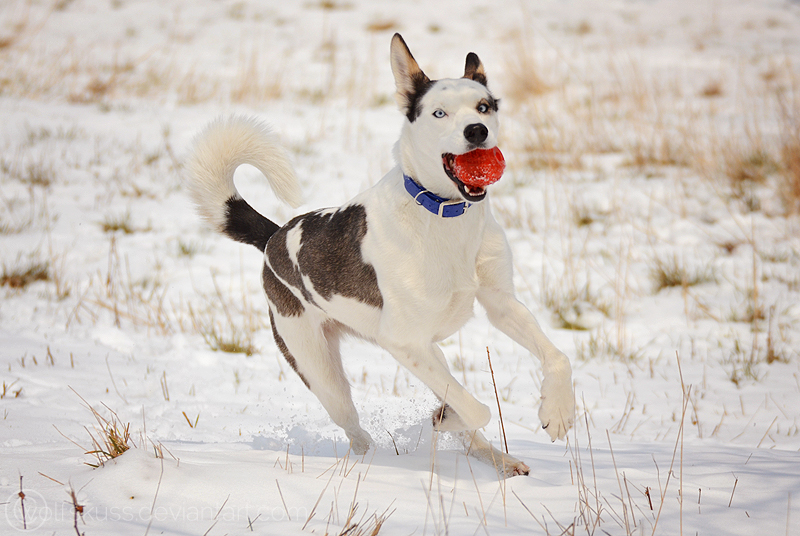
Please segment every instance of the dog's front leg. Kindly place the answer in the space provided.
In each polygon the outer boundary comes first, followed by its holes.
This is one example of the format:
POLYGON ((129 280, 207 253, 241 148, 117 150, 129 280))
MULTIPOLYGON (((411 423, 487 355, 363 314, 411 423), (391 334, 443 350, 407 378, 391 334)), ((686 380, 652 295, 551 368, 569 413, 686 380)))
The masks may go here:
POLYGON ((480 402, 464 389, 450 373, 444 355, 438 345, 432 344, 409 351, 397 347, 390 352, 430 388, 443 401, 442 405, 432 416, 433 425, 436 430, 454 432, 464 445, 467 454, 495 467, 499 475, 505 478, 517 475, 528 475, 530 470, 524 462, 497 449, 483 435, 479 429, 484 427, 490 419, 490 409, 480 402))
POLYGON ((535 318, 525 306, 516 299, 512 293, 494 288, 481 287, 476 297, 485 309, 491 323, 515 341, 530 351, 539 358, 542 364, 543 378, 541 393, 542 402, 538 414, 543 426, 553 441, 564 438, 568 429, 572 426, 575 411, 570 362, 566 356, 553 345, 543 332, 535 318))
POLYGON ((565 437, 574 420, 575 407, 570 364, 566 356, 554 346, 542 331, 537 321, 524 305, 518 301, 514 295, 512 255, 503 231, 491 215, 487 222, 476 265, 479 286, 476 297, 487 312, 490 322, 504 333, 538 357, 542 364, 543 379, 541 393, 542 402, 538 414, 543 426, 553 441, 565 437))
POLYGON ((385 341, 380 341, 380 345, 390 352, 396 360, 430 388, 438 397, 449 405, 459 417, 463 429, 476 430, 487 425, 491 417, 490 409, 470 394, 451 374, 441 349, 434 343, 411 345, 392 344, 385 341))

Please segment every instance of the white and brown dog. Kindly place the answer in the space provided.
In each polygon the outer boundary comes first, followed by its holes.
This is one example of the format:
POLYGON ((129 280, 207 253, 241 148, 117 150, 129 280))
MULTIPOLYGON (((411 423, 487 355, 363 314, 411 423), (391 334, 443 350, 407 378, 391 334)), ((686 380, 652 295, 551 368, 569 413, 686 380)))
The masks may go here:
POLYGON ((463 78, 431 81, 420 69, 399 33, 391 42, 391 64, 396 83, 396 98, 406 118, 396 150, 398 165, 373 186, 341 207, 315 211, 295 218, 280 227, 254 210, 239 194, 234 185, 234 172, 240 164, 252 164, 265 175, 277 197, 295 207, 302 200, 298 182, 284 150, 265 126, 254 120, 237 117, 214 122, 197 137, 188 165, 188 188, 203 217, 218 231, 235 240, 255 246, 265 254, 262 278, 275 340, 284 357, 338 425, 344 429, 354 452, 362 455, 370 447, 371 437, 360 425, 338 348, 342 335, 354 335, 382 346, 441 399, 443 405, 432 414, 435 428, 459 433, 471 455, 494 465, 505 476, 529 473, 528 465, 493 448, 479 430, 490 421, 490 409, 467 392, 451 374, 438 342, 458 331, 472 315, 476 297, 493 324, 540 359, 543 369, 539 418, 552 440, 564 438, 573 421, 574 401, 569 360, 546 337, 532 314, 515 298, 512 280, 512 257, 504 233, 492 215, 485 188, 465 185, 452 169, 453 157, 478 148, 489 149, 497 146, 498 102, 489 90, 483 66, 476 54, 468 54, 463 78))

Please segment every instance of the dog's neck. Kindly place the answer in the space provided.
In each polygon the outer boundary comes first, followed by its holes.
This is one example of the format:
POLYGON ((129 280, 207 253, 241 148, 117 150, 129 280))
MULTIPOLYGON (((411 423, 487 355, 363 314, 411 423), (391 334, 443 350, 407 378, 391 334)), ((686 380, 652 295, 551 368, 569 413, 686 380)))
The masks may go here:
POLYGON ((465 201, 459 201, 443 198, 425 189, 412 178, 404 174, 403 176, 406 190, 414 199, 417 204, 423 207, 433 214, 443 218, 451 218, 463 215, 472 204, 465 201))

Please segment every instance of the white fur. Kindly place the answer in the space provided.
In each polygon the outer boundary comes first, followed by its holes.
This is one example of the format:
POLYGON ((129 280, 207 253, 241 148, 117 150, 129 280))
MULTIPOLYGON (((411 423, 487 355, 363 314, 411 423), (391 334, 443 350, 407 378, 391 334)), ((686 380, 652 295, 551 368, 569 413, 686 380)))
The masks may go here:
POLYGON ((267 126, 254 119, 236 116, 226 119, 219 119, 209 124, 203 132, 196 137, 194 146, 186 166, 192 180, 188 182, 189 193, 195 202, 202 217, 216 230, 222 230, 225 220, 224 203, 231 197, 240 198, 234 184, 234 171, 242 164, 252 165, 265 175, 278 198, 295 208, 302 203, 302 192, 287 153, 267 126))
MULTIPOLYGON (((442 168, 442 153, 461 154, 471 148, 464 138, 466 125, 481 123, 489 129, 483 148, 495 147, 499 125, 496 113, 479 113, 475 104, 490 95, 485 86, 472 79, 444 79, 433 84, 421 100, 421 114, 412 122, 406 120, 396 149, 398 165, 372 187, 344 205, 361 205, 366 209, 367 231, 360 245, 363 261, 373 266, 384 307, 378 308, 340 295, 324 300, 307 277, 304 282, 314 302, 307 302, 298 289, 284 283, 306 307, 301 315, 280 316, 275 303, 270 303, 276 329, 312 390, 337 424, 345 430, 356 453, 365 453, 372 440, 360 426, 339 353, 338 340, 342 333, 352 333, 381 345, 453 409, 454 414, 440 423, 441 430, 463 431, 464 442, 472 455, 494 464, 503 475, 527 474, 527 465, 493 448, 478 430, 490 422, 490 409, 472 396, 451 374, 438 342, 458 331, 472 315, 475 299, 485 308, 493 324, 540 359, 543 373, 539 418, 552 440, 564 438, 573 421, 574 403, 569 360, 547 339, 534 317, 514 296, 511 253, 503 231, 492 216, 488 199, 473 205, 461 217, 441 218, 420 207, 403 188, 403 173, 412 177, 425 188, 445 198, 459 199, 459 190, 442 168), (432 115, 438 108, 447 113, 443 118, 432 115)), ((265 173, 277 195, 291 203, 299 201, 299 186, 286 158, 266 130, 254 121, 237 118, 214 124, 199 138, 189 167, 194 179, 189 188, 204 217, 219 229, 226 216, 219 210, 227 198, 237 194, 231 178, 236 166, 244 162, 254 164, 265 173)), ((407 78, 420 70, 397 35, 392 45, 392 61, 401 107, 409 102, 407 93, 415 86, 407 78)), ((295 266, 302 233, 297 226, 286 237, 288 253, 295 266)))

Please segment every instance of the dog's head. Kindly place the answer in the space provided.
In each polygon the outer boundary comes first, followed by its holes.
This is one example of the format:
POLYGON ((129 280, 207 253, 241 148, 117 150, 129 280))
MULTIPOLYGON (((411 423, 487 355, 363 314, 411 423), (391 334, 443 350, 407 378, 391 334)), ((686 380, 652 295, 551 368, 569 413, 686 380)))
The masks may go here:
POLYGON ((403 171, 432 192, 446 198, 462 198, 473 203, 483 200, 486 194, 485 187, 467 185, 458 178, 453 170, 453 160, 455 156, 477 149, 491 149, 497 145, 498 123, 498 100, 488 91, 486 74, 480 60, 474 52, 467 55, 464 76, 458 79, 431 80, 421 70, 401 36, 395 33, 391 46, 391 63, 396 85, 396 100, 407 119, 399 143, 400 163, 403 171))

